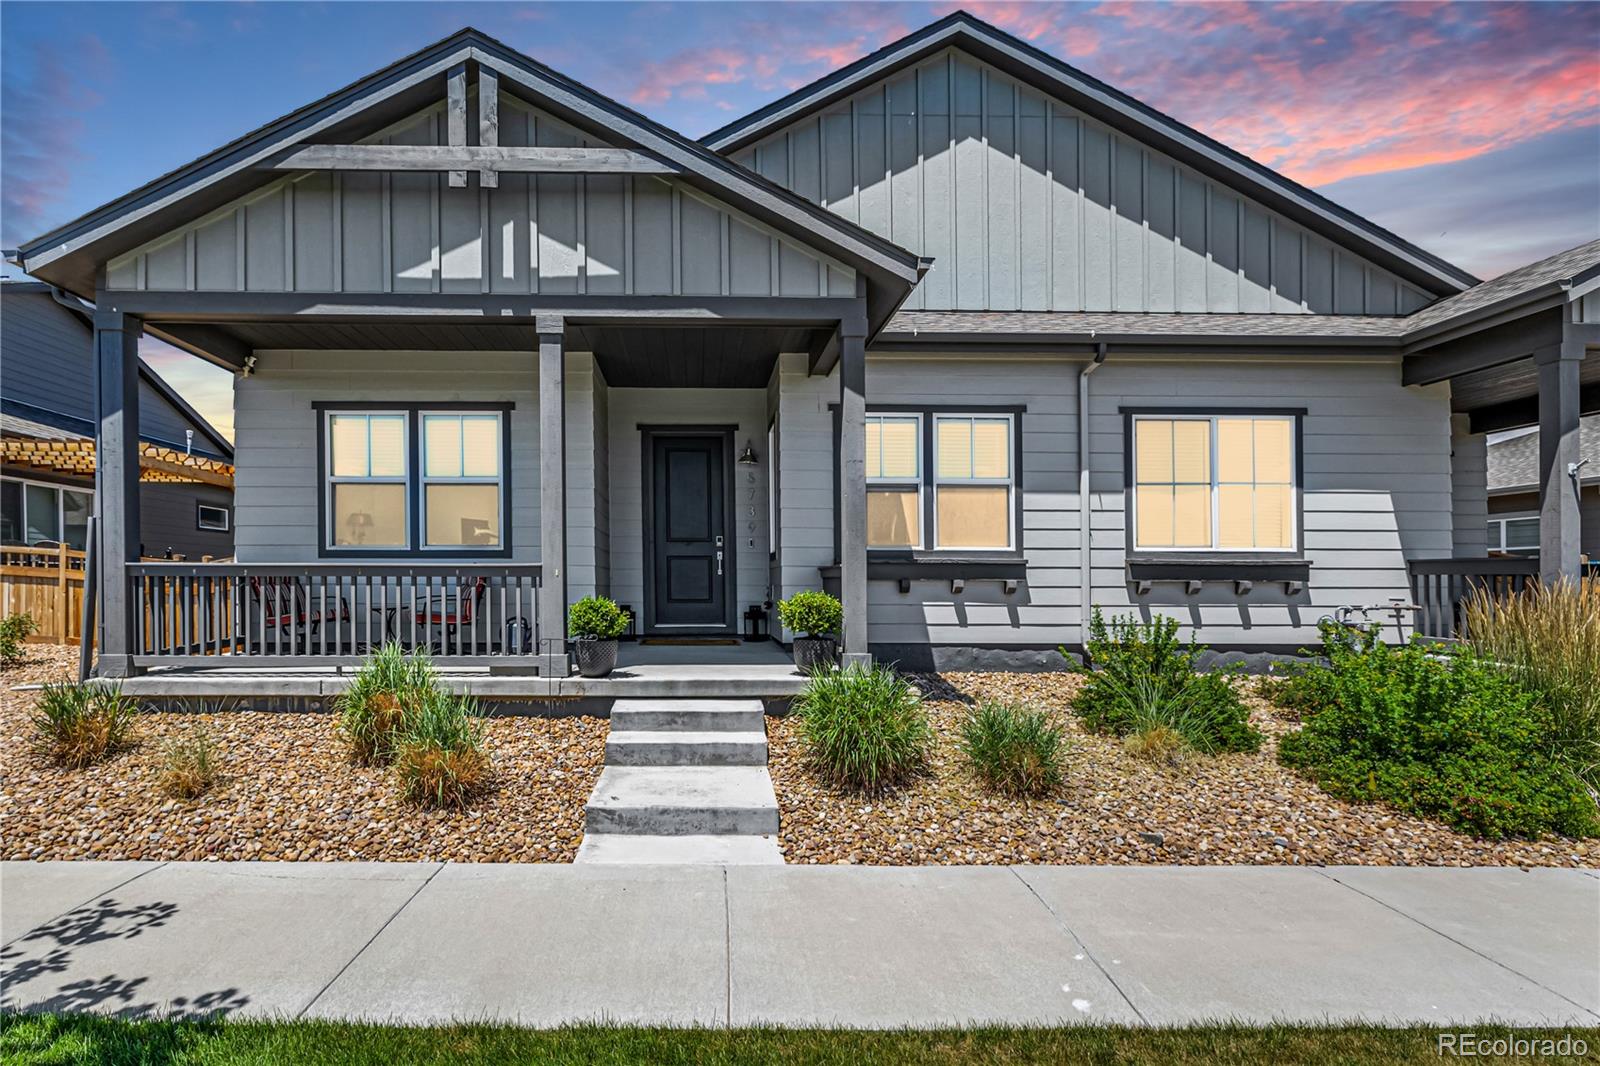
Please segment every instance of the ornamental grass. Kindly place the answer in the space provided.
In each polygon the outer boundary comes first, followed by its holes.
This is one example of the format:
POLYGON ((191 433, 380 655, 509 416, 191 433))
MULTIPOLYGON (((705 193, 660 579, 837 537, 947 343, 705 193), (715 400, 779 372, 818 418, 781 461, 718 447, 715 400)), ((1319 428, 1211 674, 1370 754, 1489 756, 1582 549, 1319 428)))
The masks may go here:
POLYGON ((134 703, 121 695, 120 687, 98 684, 63 683, 44 685, 31 720, 35 731, 34 745, 38 751, 62 766, 80 769, 101 761, 125 746, 130 738, 136 710, 134 703))
POLYGON ((1524 687, 1540 695, 1552 720, 1552 738, 1557 754, 1593 791, 1600 791, 1600 579, 1590 577, 1577 582, 1533 585, 1525 591, 1498 598, 1480 588, 1462 604, 1462 627, 1467 643, 1484 656, 1512 670, 1524 687))

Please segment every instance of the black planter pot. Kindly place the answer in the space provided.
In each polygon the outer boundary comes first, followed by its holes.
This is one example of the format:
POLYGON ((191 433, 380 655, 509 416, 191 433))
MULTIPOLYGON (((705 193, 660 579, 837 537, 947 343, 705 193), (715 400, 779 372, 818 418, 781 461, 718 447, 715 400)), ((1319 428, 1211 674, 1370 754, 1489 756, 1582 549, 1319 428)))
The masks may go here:
POLYGON ((793 651, 795 664, 802 673, 810 673, 819 666, 832 665, 835 660, 835 640, 830 637, 797 637, 793 640, 793 651))
POLYGON ((573 640, 576 663, 580 676, 588 678, 597 678, 607 676, 616 666, 618 657, 619 643, 618 639, 601 639, 593 637, 578 637, 573 640))

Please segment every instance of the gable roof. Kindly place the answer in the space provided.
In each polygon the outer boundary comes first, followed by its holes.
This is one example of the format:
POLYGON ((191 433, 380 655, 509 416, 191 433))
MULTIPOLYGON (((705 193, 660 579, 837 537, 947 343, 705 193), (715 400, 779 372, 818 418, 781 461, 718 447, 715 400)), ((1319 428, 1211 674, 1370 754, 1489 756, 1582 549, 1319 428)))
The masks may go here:
POLYGON ((1192 341, 1201 343, 1293 341, 1310 344, 1360 344, 1409 350, 1438 340, 1440 334, 1484 320, 1500 321, 1502 316, 1527 313, 1576 298, 1588 288, 1600 293, 1600 240, 1594 240, 1536 261, 1404 316, 1214 313, 1056 312, 906 310, 896 313, 880 335, 882 343, 966 343, 1008 339, 1017 344, 1080 343, 1096 340, 1192 341))
POLYGON ((1359 253, 1430 293, 1443 297, 1479 283, 1476 277, 1288 178, 1043 51, 963 11, 957 11, 703 137, 702 144, 729 154, 943 49, 957 46, 1007 73, 1180 160, 1199 171, 1284 214, 1322 236, 1359 253))
MULTIPOLYGON (((1496 441, 1487 446, 1487 489, 1492 496, 1537 490, 1539 482, 1539 432, 1534 431, 1496 441)), ((1582 480, 1585 484, 1600 480, 1600 416, 1589 416, 1581 419, 1579 455, 1586 464, 1582 480)))
MULTIPOLYGON (((140 359, 139 366, 140 378, 160 399, 173 407, 182 421, 187 423, 208 446, 200 445, 206 452, 232 461, 234 453, 233 445, 217 430, 175 389, 149 365, 140 359)), ((18 401, 12 395, 4 399, 5 412, 8 417, 7 431, 30 436, 40 435, 17 428, 9 423, 20 418, 31 425, 45 424, 68 436, 53 439, 74 439, 83 435, 93 440, 95 427, 92 421, 18 401)), ((61 308, 63 313, 84 327, 86 348, 93 345, 92 308, 81 304, 44 283, 9 281, 0 286, 0 297, 29 296, 48 301, 61 308)), ((162 440, 141 432, 142 438, 152 443, 180 447, 184 442, 162 440)), ((17 358, 17 347, 8 351, 8 358, 17 358)), ((94 383, 90 380, 77 382, 91 389, 94 383)))
MULTIPOLYGON (((432 103, 443 94, 444 77, 453 66, 470 60, 498 72, 502 91, 526 97, 574 126, 641 149, 678 168, 678 178, 850 264, 887 289, 911 287, 927 267, 921 257, 787 191, 693 141, 543 65, 478 30, 467 28, 245 135, 212 152, 23 245, 16 256, 20 266, 39 277, 85 296, 93 292, 95 267, 113 257, 281 176, 257 166, 292 145, 354 139, 355 131, 377 129, 432 103)), ((880 318, 886 317, 895 299, 884 292, 880 318)))

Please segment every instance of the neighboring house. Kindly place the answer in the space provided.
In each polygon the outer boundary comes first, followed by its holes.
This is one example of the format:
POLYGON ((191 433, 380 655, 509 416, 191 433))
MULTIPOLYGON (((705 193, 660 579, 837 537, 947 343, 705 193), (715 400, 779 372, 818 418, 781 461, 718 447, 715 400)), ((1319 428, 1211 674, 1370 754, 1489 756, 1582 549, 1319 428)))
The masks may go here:
MULTIPOLYGON (((0 544, 18 546, 63 543, 76 550, 84 549, 94 492, 96 411, 92 320, 93 310, 41 283, 6 281, 0 284, 0 399, 0 544)), ((143 554, 175 554, 194 559, 232 556, 232 446, 148 366, 139 365, 139 416, 141 447, 140 506, 143 554)))
MULTIPOLYGON (((473 632, 473 658, 522 653, 508 633, 537 630, 536 655, 509 665, 565 673, 564 606, 591 591, 631 604, 647 636, 733 635, 747 607, 827 584, 843 596, 845 656, 915 664, 1058 664, 1057 646, 1081 644, 1090 611, 1173 616, 1213 648, 1294 651, 1340 606, 1410 600, 1414 571, 1440 559, 1484 554, 1483 434, 1545 420, 1561 460, 1576 453, 1576 410, 1600 407, 1590 346, 1600 339, 1600 241, 1485 282, 997 29, 956 13, 695 143, 472 29, 457 33, 23 246, 17 258, 33 274, 98 304, 103 451, 130 462, 124 386, 141 329, 236 372, 238 569, 219 569, 225 596, 260 596, 261 565, 302 584, 296 625, 324 618, 329 587, 359 626, 440 589, 479 589, 475 615, 434 608, 432 624, 473 632)), ((132 620, 167 570, 130 564, 134 523, 111 537, 102 671, 116 674, 169 659, 132 620)), ((1576 571, 1576 509, 1554 500, 1549 575, 1576 571)))
MULTIPOLYGON (((1487 549, 1491 552, 1538 556, 1539 550, 1539 437, 1537 429, 1497 440, 1487 446, 1487 549)), ((1600 560, 1600 417, 1582 418, 1580 446, 1580 502, 1581 528, 1580 547, 1587 561, 1600 560)))

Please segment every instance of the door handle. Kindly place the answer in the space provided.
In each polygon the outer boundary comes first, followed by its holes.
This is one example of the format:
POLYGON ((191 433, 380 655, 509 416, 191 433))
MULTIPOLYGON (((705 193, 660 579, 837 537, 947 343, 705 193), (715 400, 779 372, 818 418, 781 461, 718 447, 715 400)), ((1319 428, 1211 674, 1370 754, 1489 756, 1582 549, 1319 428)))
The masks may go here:
POLYGON ((716 575, 720 577, 723 573, 723 552, 719 549, 716 553, 716 560, 717 566, 716 575))

